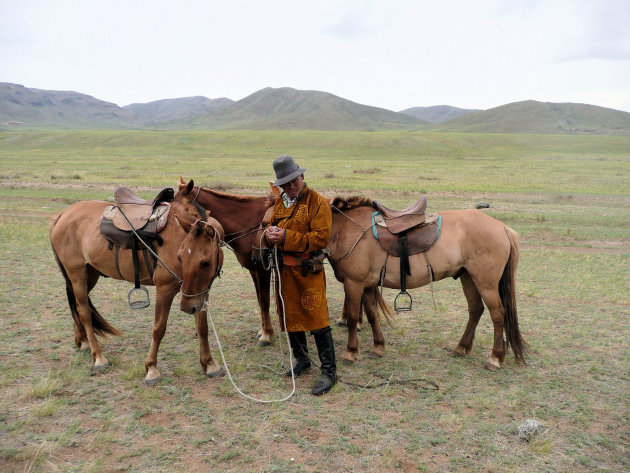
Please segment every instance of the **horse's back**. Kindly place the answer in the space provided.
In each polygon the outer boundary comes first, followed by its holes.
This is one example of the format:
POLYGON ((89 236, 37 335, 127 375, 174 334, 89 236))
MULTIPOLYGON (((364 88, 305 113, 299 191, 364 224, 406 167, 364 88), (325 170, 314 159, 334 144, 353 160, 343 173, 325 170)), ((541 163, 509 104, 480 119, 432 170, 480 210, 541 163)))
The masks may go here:
POLYGON ((52 225, 50 233, 51 243, 56 252, 63 261, 65 255, 85 255, 87 249, 97 246, 99 250, 107 246, 106 240, 100 236, 100 218, 105 208, 110 204, 104 201, 87 200, 75 203, 61 212, 52 225))
POLYGON ((504 267, 509 257, 512 244, 507 232, 517 235, 511 228, 498 220, 476 209, 465 209, 461 210, 449 210, 438 213, 442 218, 442 226, 440 236, 434 246, 434 250, 450 253, 450 259, 454 261, 458 260, 472 272, 476 266, 481 271, 486 271, 491 267, 502 273, 504 267))

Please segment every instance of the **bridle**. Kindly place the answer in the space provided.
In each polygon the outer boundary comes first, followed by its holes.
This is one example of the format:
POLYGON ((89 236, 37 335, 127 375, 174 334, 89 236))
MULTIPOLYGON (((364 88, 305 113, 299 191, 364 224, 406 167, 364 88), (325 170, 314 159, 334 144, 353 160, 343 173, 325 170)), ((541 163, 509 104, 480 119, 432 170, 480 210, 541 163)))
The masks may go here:
POLYGON ((333 210, 338 212, 349 220, 351 221, 361 228, 362 228, 362 231, 355 242, 347 253, 339 259, 334 262, 336 263, 341 262, 349 256, 354 250, 359 243, 366 235, 369 230, 376 224, 372 223, 369 227, 365 227, 351 217, 346 213, 336 207, 332 206, 333 210))
MULTIPOLYGON (((221 243, 234 251, 230 244, 234 241, 252 234, 257 232, 260 227, 262 221, 246 229, 240 230, 230 233, 225 234, 226 239, 221 243), (232 238, 229 239, 226 237, 236 235, 232 238)), ((192 202, 197 202, 200 193, 204 186, 197 186, 197 191, 194 198, 193 197, 192 202)))
MULTIPOLYGON (((183 292, 182 287, 184 281, 176 276, 171 272, 175 278, 179 281, 180 285, 180 292, 182 297, 191 298, 197 297, 203 295, 207 295, 209 292, 212 284, 214 280, 221 275, 222 270, 219 264, 220 258, 221 247, 227 244, 221 239, 217 230, 213 227, 207 222, 203 221, 201 222, 207 226, 211 226, 215 231, 215 233, 217 240, 216 262, 215 273, 210 280, 207 288, 204 290, 195 294, 187 294, 183 292)), ((170 273, 170 269, 166 268, 168 269, 170 273)))

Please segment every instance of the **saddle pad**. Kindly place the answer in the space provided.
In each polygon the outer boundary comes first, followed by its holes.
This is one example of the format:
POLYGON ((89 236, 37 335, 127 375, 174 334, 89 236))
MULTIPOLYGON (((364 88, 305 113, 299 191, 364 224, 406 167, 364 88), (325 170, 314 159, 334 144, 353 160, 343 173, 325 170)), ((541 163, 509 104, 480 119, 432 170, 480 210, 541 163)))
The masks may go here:
POLYGON ((126 216, 121 215, 119 206, 110 206, 106 207, 102 215, 102 219, 111 221, 115 227, 123 231, 131 231, 131 228, 127 222, 127 219, 133 225, 134 229, 138 230, 144 228, 147 223, 151 222, 155 223, 155 232, 160 232, 165 226, 168 219, 168 215, 170 211, 170 204, 167 202, 162 202, 153 210, 148 206, 142 211, 134 206, 129 206, 121 205, 123 211, 126 216))

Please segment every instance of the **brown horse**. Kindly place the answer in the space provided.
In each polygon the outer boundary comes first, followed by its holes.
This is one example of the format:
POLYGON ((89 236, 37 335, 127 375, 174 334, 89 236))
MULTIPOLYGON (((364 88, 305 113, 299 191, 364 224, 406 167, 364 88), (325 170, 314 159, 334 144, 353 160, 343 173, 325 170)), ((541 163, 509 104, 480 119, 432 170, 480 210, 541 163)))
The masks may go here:
POLYGON ((271 196, 262 197, 235 195, 219 192, 203 187, 195 187, 193 179, 187 183, 180 177, 177 197, 187 197, 198 203, 211 212, 213 216, 221 223, 226 233, 226 243, 234 252, 240 264, 249 271, 255 287, 261 314, 262 329, 258 332, 259 344, 265 346, 270 344, 274 335, 274 331, 269 312, 270 302, 270 281, 271 273, 263 268, 259 261, 254 257, 257 230, 265 214, 275 202, 271 196))
MULTIPOLYGON (((164 243, 155 250, 162 263, 157 264, 152 280, 145 265, 139 264, 140 282, 145 285, 156 285, 156 302, 151 345, 145 362, 146 384, 156 384, 160 377, 157 367, 157 355, 160 343, 164 335, 173 298, 181 289, 182 295, 180 307, 182 311, 194 315, 200 346, 200 363, 205 374, 211 378, 222 373, 222 369, 213 359, 209 350, 207 318, 205 303, 211 284, 220 271, 223 258, 221 243, 223 236, 223 228, 215 219, 208 217, 204 209, 184 199, 172 201, 167 223, 160 235, 164 243)), ((101 350, 96 335, 122 334, 100 315, 90 300, 89 293, 95 286, 100 276, 104 276, 134 282, 134 271, 131 250, 120 250, 118 263, 114 251, 108 248, 108 242, 99 232, 99 221, 104 210, 110 203, 101 201, 81 201, 64 210, 51 222, 50 235, 53 251, 60 269, 66 281, 66 291, 74 322, 75 342, 79 349, 91 349, 94 370, 100 370, 110 365, 101 350)))
MULTIPOLYGON (((515 297, 514 275, 519 259, 518 234, 508 227, 477 209, 441 211, 442 223, 440 236, 425 254, 432 267, 434 282, 449 277, 459 278, 468 303, 469 319, 463 335, 453 352, 459 355, 465 355, 471 352, 476 328, 486 303, 494 326, 494 347, 483 367, 494 371, 502 366, 506 353, 503 331, 518 363, 524 361, 526 347, 519 330, 515 297)), ((372 200, 360 197, 346 199, 336 198, 333 202, 333 222, 329 247, 331 252, 330 259, 336 278, 344 284, 345 297, 343 313, 346 317, 349 331, 347 349, 342 357, 350 362, 360 359, 356 327, 362 305, 372 326, 374 337, 374 351, 378 356, 383 353, 383 339, 378 322, 376 289, 385 265, 384 287, 400 288, 400 259, 388 256, 370 230, 372 213, 376 210, 372 200)), ((407 287, 412 288, 420 287, 432 282, 425 258, 421 253, 409 256, 411 275, 407 277, 407 287)))

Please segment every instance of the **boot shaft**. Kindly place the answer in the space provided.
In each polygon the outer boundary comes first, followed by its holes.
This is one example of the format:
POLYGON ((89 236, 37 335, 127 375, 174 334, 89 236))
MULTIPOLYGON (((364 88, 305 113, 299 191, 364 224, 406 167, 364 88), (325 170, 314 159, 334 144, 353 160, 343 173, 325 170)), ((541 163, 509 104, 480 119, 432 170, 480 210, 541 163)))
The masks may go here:
POLYGON ((304 361, 308 360, 308 350, 307 341, 306 337, 305 332, 288 332, 290 344, 294 358, 299 361, 300 360, 304 361))
POLYGON ((329 326, 324 328, 316 330, 312 332, 316 344, 321 365, 321 371, 327 375, 328 377, 336 380, 336 364, 334 346, 331 329, 329 326))

